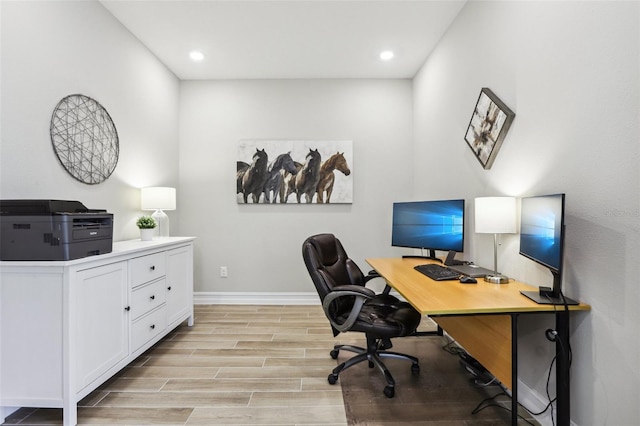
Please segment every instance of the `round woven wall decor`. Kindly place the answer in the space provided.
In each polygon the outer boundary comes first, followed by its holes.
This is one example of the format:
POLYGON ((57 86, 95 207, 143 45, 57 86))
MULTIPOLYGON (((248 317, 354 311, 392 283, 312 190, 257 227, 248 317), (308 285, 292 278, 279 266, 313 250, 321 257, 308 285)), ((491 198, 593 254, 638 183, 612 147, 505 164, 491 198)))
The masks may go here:
POLYGON ((54 151, 62 165, 70 175, 79 181, 88 184, 97 184, 102 182, 110 176, 117 165, 119 154, 119 142, 117 132, 114 124, 106 109, 95 100, 87 96, 75 93, 64 98, 56 105, 51 119, 50 134, 54 151))

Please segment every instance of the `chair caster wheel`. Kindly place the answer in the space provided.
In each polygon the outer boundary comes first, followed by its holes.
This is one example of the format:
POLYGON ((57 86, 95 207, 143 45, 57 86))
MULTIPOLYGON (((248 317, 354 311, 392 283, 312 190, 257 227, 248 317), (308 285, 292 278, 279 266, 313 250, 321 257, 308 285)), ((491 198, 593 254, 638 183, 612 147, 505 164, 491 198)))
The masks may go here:
POLYGON ((338 375, 336 374, 331 374, 328 376, 328 380, 329 384, 333 385, 337 382, 338 378, 338 375))
POLYGON ((411 373, 414 375, 418 375, 420 371, 420 366, 417 364, 412 364, 411 369, 411 373))
POLYGON ((330 355, 333 360, 337 359, 339 352, 340 351, 333 349, 335 350, 330 351, 330 355))
POLYGON ((394 387, 390 386, 386 386, 383 391, 385 396, 388 398, 393 398, 395 393, 394 387))

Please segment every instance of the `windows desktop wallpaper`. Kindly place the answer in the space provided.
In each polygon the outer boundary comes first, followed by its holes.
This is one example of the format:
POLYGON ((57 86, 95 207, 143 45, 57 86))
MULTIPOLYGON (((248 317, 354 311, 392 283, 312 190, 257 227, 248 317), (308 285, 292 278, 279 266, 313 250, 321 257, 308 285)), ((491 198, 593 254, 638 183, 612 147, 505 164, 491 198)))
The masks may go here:
POLYGON ((464 200, 446 200, 444 201, 434 201, 394 203, 393 210, 392 245, 402 247, 462 251, 464 238, 464 200))
POLYGON ((560 270, 562 260, 561 245, 562 223, 562 197, 558 196, 552 196, 522 198, 521 215, 520 246, 520 253, 529 258, 553 269, 560 270))

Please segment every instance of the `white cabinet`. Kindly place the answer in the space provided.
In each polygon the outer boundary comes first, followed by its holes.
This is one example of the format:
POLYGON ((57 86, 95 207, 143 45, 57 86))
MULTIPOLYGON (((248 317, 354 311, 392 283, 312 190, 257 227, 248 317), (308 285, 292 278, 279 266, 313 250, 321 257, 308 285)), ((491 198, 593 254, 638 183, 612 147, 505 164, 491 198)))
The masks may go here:
POLYGON ((8 407, 62 407, 65 426, 77 423, 77 402, 104 382, 184 321, 193 325, 193 237, 168 237, 146 242, 138 240, 114 243, 112 253, 68 261, 0 262, 0 404, 1 414, 8 407))
POLYGON ((127 262, 123 261, 79 271, 77 275, 78 285, 76 295, 77 317, 73 326, 77 334, 77 390, 82 389, 93 382, 103 374, 128 356, 129 352, 129 322, 128 305, 127 262))
POLYGON ((192 269, 192 246, 186 246, 167 251, 167 266, 166 289, 167 320, 169 325, 175 324, 180 321, 184 316, 193 306, 193 292, 192 285, 187 284, 193 282, 192 269))

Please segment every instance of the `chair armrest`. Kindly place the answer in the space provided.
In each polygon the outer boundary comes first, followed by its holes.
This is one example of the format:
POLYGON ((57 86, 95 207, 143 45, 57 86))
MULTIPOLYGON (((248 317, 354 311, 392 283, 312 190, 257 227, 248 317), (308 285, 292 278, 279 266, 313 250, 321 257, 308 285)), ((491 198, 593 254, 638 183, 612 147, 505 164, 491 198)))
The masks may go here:
POLYGON ((375 296, 375 292, 372 290, 363 286, 357 285, 341 285, 339 286, 335 286, 331 292, 327 297, 332 294, 336 292, 351 292, 350 296, 363 296, 369 298, 375 296))
MULTIPOLYGON (((368 272, 368 274, 364 277, 364 281, 365 285, 369 281, 376 278, 383 278, 376 270, 372 270, 368 272)), ((383 294, 389 294, 391 289, 390 285, 385 281, 385 287, 382 293, 383 294)))
POLYGON ((381 278, 381 275, 375 270, 370 270, 366 276, 364 276, 364 283, 366 283, 371 280, 377 278, 381 278))
POLYGON ((344 285, 334 287, 332 291, 324 298, 323 305, 323 309, 332 326, 338 331, 343 332, 350 330, 357 318, 366 300, 373 298, 376 295, 374 291, 358 285, 344 285), (330 313, 330 306, 332 302, 341 297, 355 297, 355 301, 347 319, 342 324, 335 322, 330 313))

